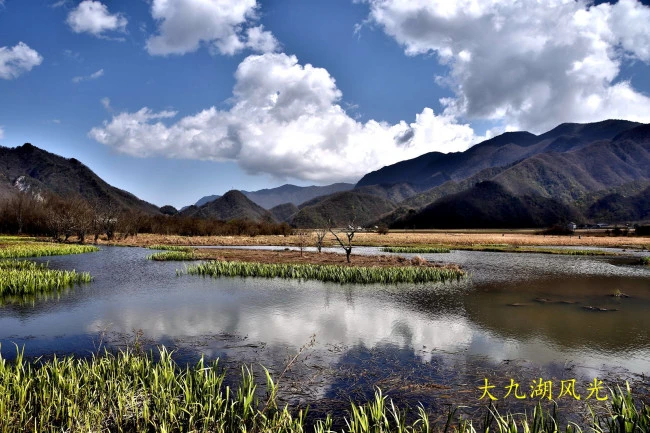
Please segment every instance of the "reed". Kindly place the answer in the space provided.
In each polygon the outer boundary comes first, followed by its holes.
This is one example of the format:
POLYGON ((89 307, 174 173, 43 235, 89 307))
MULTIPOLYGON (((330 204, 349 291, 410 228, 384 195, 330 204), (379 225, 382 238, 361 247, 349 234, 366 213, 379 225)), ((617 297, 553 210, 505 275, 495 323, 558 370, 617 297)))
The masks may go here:
POLYGON ((175 250, 163 252, 155 253, 147 256, 147 259, 157 261, 175 261, 196 260, 196 257, 192 249, 186 250, 175 250))
POLYGON ((450 253, 451 249, 446 247, 433 246, 429 247, 384 247, 379 250, 383 252, 394 253, 412 253, 416 254, 439 253, 450 253))
POLYGON ((239 262, 223 261, 211 261, 204 263, 190 266, 185 269, 186 274, 216 277, 252 277, 315 280, 345 284, 349 283, 358 284, 384 284, 442 282, 459 280, 465 276, 465 272, 460 269, 453 267, 406 266, 402 267, 365 267, 330 265, 296 264, 274 264, 239 262))
POLYGON ((23 243, 10 243, 0 248, 0 259, 17 258, 36 257, 62 255, 79 254, 99 251, 98 247, 87 245, 55 244, 51 243, 33 242, 27 242, 23 243))
MULTIPOLYGON (((194 366, 181 367, 175 363, 169 351, 163 347, 158 349, 157 362, 152 354, 142 355, 127 349, 114 354, 106 353, 88 358, 56 357, 47 361, 27 361, 19 350, 15 362, 8 362, 0 356, 0 431, 5 433, 24 432, 98 431, 117 432, 271 432, 302 433, 310 430, 316 433, 334 432, 333 425, 343 425, 347 433, 418 433, 441 432, 475 433, 481 431, 540 433, 581 433, 581 427, 573 424, 562 427, 558 425, 556 411, 546 411, 538 404, 530 418, 524 414, 500 414, 493 408, 488 408, 485 415, 475 426, 471 420, 458 417, 453 409, 443 416, 428 413, 421 407, 402 410, 378 390, 372 400, 364 404, 351 403, 346 416, 328 414, 325 419, 315 420, 310 427, 305 422, 306 410, 281 406, 278 400, 278 385, 265 369, 265 389, 259 386, 250 368, 242 368, 238 386, 230 387, 217 361, 207 363, 202 357, 194 366), (445 425, 433 424, 431 419, 446 419, 445 425)), ((596 433, 646 433, 650 427, 650 408, 644 402, 637 407, 628 386, 625 393, 619 389, 613 392, 607 414, 588 416, 586 430, 596 433)))
POLYGON ((47 264, 39 264, 27 261, 11 260, 0 260, 0 296, 16 296, 37 294, 60 290, 71 287, 76 284, 89 283, 93 278, 87 273, 78 273, 74 270, 70 271, 54 270, 48 269, 47 264))

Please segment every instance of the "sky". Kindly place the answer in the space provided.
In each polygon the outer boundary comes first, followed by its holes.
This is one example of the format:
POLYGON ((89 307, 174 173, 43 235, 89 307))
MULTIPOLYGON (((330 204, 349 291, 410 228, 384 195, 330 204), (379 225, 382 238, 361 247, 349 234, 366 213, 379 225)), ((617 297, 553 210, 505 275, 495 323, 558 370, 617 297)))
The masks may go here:
POLYGON ((323 185, 335 182, 355 182, 370 171, 429 152, 457 152, 505 131, 520 130, 542 133, 564 122, 590 122, 614 118, 650 123, 650 2, 629 0, 596 3, 583 0, 29 0, 0 0, 0 146, 13 147, 29 142, 52 153, 79 159, 107 182, 157 205, 185 206, 206 195, 221 194, 231 189, 255 190, 288 184, 323 185))

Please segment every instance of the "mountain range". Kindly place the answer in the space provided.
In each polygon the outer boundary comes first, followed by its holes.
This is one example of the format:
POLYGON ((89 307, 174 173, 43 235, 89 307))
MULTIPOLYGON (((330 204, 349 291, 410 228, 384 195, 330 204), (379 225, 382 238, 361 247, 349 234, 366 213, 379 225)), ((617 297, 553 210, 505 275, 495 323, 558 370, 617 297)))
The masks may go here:
POLYGON ((76 159, 63 158, 28 144, 15 148, 0 147, 0 200, 5 200, 17 191, 30 191, 35 194, 54 193, 64 197, 74 195, 90 200, 108 199, 125 209, 147 213, 206 218, 288 222, 296 227, 320 227, 330 222, 336 225, 384 225, 397 228, 541 227, 566 222, 607 222, 614 223, 644 221, 650 219, 650 125, 618 120, 608 120, 589 124, 563 124, 541 135, 524 132, 508 132, 480 143, 463 152, 445 154, 434 151, 366 174, 356 185, 341 183, 324 186, 303 187, 291 185, 257 191, 230 191, 222 196, 207 196, 178 212, 171 206, 157 207, 106 183, 76 159))

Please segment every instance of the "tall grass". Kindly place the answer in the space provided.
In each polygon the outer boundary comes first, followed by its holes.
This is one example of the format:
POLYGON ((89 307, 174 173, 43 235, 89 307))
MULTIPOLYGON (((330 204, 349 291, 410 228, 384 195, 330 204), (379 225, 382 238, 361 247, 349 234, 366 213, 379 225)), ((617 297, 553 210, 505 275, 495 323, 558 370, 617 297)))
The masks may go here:
POLYGON ((394 253, 421 253, 423 254, 428 253, 447 253, 451 252, 451 249, 446 247, 440 247, 433 246, 429 247, 384 247, 379 250, 383 252, 394 253))
POLYGON ((157 261, 174 261, 195 260, 196 257, 192 249, 186 250, 175 250, 163 252, 155 253, 147 256, 147 259, 157 261))
MULTIPOLYGON (((309 430, 319 433, 332 432, 334 424, 345 426, 344 431, 351 433, 412 433, 447 432, 470 433, 494 431, 501 433, 578 433, 583 430, 573 423, 563 428, 556 422, 556 413, 545 412, 539 405, 531 416, 507 414, 502 416, 491 408, 475 427, 471 420, 458 418, 453 410, 447 414, 445 426, 430 423, 433 417, 422 408, 403 410, 377 391, 373 400, 362 405, 351 402, 347 417, 329 415, 307 427, 305 410, 280 405, 278 401, 278 386, 269 373, 265 373, 266 389, 259 389, 251 369, 242 368, 239 384, 234 387, 228 386, 217 361, 206 363, 202 357, 194 366, 179 367, 165 348, 160 348, 157 363, 151 355, 141 355, 129 350, 83 359, 69 357, 41 362, 27 362, 20 350, 15 361, 10 363, 0 357, 0 431, 5 433, 24 432, 98 431, 115 432, 271 432, 302 433, 309 430)), ((650 408, 644 404, 637 409, 628 386, 627 392, 613 392, 608 414, 593 416, 589 430, 598 433, 648 433, 650 418, 650 408)))
POLYGON ((39 264, 27 261, 11 260, 0 260, 0 296, 7 296, 29 295, 43 293, 62 289, 74 286, 76 284, 87 283, 91 281, 91 276, 87 273, 78 273, 75 271, 49 270, 47 264, 39 264))
POLYGON ((443 282, 454 280, 459 280, 465 276, 465 272, 457 268, 430 267, 420 266, 392 267, 364 267, 329 265, 299 264, 273 264, 219 261, 212 261, 190 266, 185 269, 186 274, 216 277, 224 276, 231 277, 253 277, 316 280, 327 282, 365 284, 382 283, 386 284, 407 283, 443 282))
POLYGON ((78 254, 99 251, 99 247, 84 245, 57 244, 34 242, 28 242, 26 243, 10 243, 3 247, 0 247, 0 259, 14 258, 37 257, 59 255, 78 254))

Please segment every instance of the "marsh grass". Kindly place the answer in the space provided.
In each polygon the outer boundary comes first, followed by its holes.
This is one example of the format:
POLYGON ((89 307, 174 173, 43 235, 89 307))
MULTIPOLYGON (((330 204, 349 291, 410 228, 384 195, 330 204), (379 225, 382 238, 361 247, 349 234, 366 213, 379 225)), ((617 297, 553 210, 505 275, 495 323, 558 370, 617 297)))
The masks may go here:
POLYGON ((30 261, 8 260, 0 260, 0 296, 17 296, 32 295, 60 290, 71 287, 77 284, 87 283, 91 281, 92 277, 87 273, 78 273, 74 270, 70 271, 54 270, 48 269, 48 264, 38 264, 30 261))
POLYGON ((177 261, 196 260, 197 258, 192 249, 186 250, 175 250, 156 253, 147 256, 147 259, 157 261, 177 261))
POLYGON ((79 254, 99 251, 98 247, 87 245, 79 245, 61 244, 34 242, 19 242, 15 243, 9 243, 4 246, 0 246, 0 259, 22 258, 61 255, 79 254))
MULTIPOLYGON (((484 417, 476 422, 456 415, 457 410, 450 410, 446 416, 434 416, 420 406, 408 409, 400 409, 378 389, 372 401, 362 404, 351 402, 347 415, 337 414, 305 424, 307 409, 279 405, 278 384, 264 368, 265 387, 259 385, 251 369, 243 367, 238 385, 231 387, 217 361, 207 363, 202 357, 195 365, 183 367, 176 364, 170 352, 161 347, 156 357, 126 349, 113 354, 108 352, 85 359, 68 357, 41 361, 27 361, 19 350, 15 362, 8 362, 0 356, 0 431, 5 433, 22 432, 99 431, 116 432, 271 432, 302 433, 308 431, 319 433, 334 432, 334 425, 346 426, 341 430, 350 433, 412 433, 447 432, 470 433, 494 431, 501 433, 581 433, 581 427, 571 423, 562 428, 558 423, 556 410, 548 411, 538 405, 530 417, 525 414, 500 414, 492 407, 487 409, 484 417), (431 423, 431 419, 447 419, 444 425, 431 423)), ((596 433, 647 433, 650 426, 650 408, 643 403, 637 408, 628 385, 626 392, 619 390, 612 392, 608 412, 600 415, 590 414, 591 424, 584 430, 596 433)))
MULTIPOLYGON (((408 266, 398 267, 367 267, 328 265, 298 264, 274 264, 225 261, 212 261, 186 267, 185 274, 215 277, 253 277, 310 280, 317 280, 325 282, 363 284, 372 284, 376 283, 385 284, 408 283, 443 282, 463 279, 466 274, 461 269, 453 267, 408 266)), ((176 274, 183 274, 182 270, 176 274)))
POLYGON ((464 245, 450 246, 450 249, 472 251, 495 252, 522 253, 552 254, 557 255, 586 256, 612 256, 617 254, 615 252, 587 249, 575 249, 561 248, 512 246, 505 244, 479 244, 475 245, 464 245))
POLYGON ((642 257, 641 260, 642 264, 649 265, 650 265, 650 256, 648 257, 642 257))
POLYGON ((394 253, 412 253, 416 254, 439 253, 450 253, 451 249, 446 247, 438 246, 433 246, 429 247, 383 247, 379 250, 383 252, 394 253))

